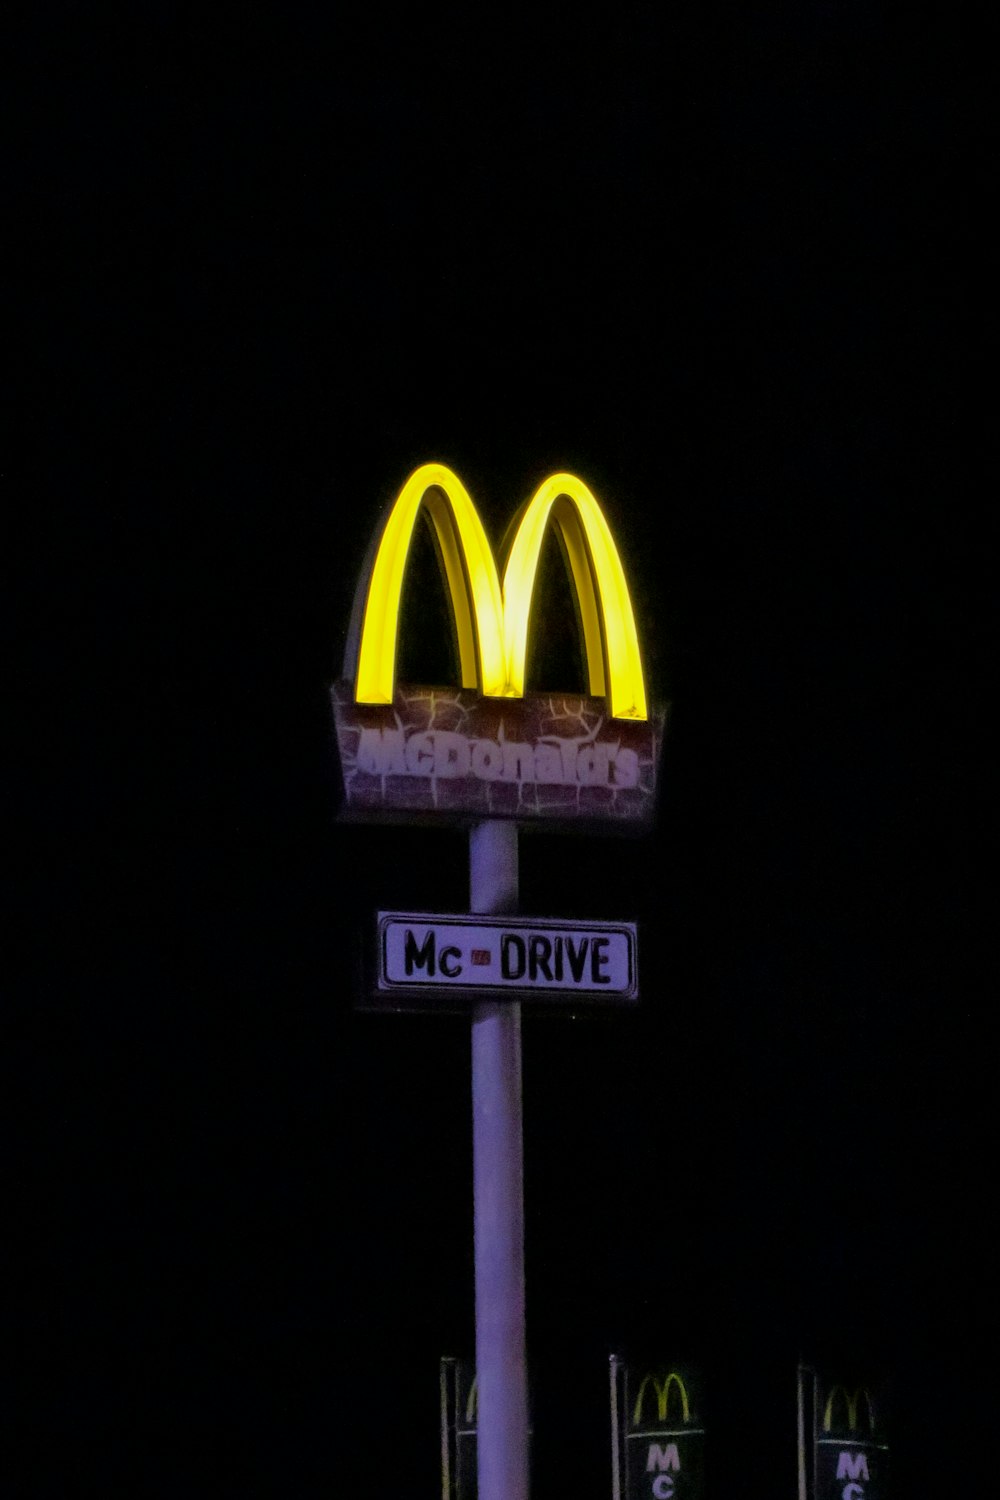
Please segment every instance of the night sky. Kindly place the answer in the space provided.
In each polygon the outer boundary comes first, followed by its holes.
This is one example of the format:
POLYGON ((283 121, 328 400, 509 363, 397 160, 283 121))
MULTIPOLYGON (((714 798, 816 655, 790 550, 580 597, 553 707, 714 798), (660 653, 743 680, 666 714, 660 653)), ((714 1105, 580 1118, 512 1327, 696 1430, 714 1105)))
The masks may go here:
MULTIPOLYGON (((209 17, 198 7, 148 6, 114 23, 68 5, 24 41, 14 174, 28 206, 14 228, 39 288, 14 408, 28 456, 21 509, 39 542, 18 572, 28 606, 19 671, 17 815, 28 835, 16 878, 11 1058, 19 1088, 12 1410, 25 1457, 1 1488, 11 1496, 437 1496, 439 1357, 473 1352, 469 1022, 358 1014, 358 963, 378 909, 467 910, 467 836, 461 831, 344 826, 327 690, 340 670, 355 582, 380 512, 418 462, 447 462, 471 491, 497 547, 516 507, 555 469, 578 472, 602 500, 628 567, 652 696, 671 705, 655 829, 645 838, 521 835, 521 908, 528 914, 638 920, 642 1001, 637 1013, 524 1018, 527 1312, 539 1496, 608 1497, 607 1355, 693 1363, 705 1371, 715 1497, 794 1495, 796 1362, 890 1378, 899 1496, 933 1473, 952 1495, 976 1405, 969 1362, 992 1357, 984 1325, 985 975, 975 962, 983 795, 984 614, 961 456, 962 195, 957 27, 850 0, 685 4, 617 12, 353 14, 316 6, 209 17)), ((451 672, 442 598, 410 610, 404 676, 451 672)), ((538 654, 535 685, 583 687, 565 631, 538 654)))

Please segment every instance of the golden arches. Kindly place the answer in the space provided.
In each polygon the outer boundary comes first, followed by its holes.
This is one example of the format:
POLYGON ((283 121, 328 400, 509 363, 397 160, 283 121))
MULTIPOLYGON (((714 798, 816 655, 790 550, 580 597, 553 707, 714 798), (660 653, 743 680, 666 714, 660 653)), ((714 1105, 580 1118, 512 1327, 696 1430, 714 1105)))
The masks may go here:
POLYGON ((690 1423, 690 1409, 688 1396, 685 1384, 681 1376, 676 1372, 671 1372, 662 1380, 654 1374, 647 1374, 640 1384, 635 1404, 632 1421, 633 1426, 637 1426, 641 1420, 644 1397, 647 1385, 652 1383, 657 1399, 657 1417, 661 1423, 667 1420, 671 1387, 676 1383, 680 1395, 683 1423, 690 1423))
POLYGON ((843 1386, 835 1385, 829 1392, 825 1407, 823 1422, 824 1431, 829 1432, 833 1424, 833 1415, 835 1399, 838 1395, 842 1397, 846 1410, 849 1430, 854 1431, 858 1429, 858 1411, 861 1397, 864 1397, 867 1410, 869 1431, 874 1431, 874 1413, 872 1401, 869 1391, 865 1388, 858 1388, 851 1394, 843 1386))
POLYGON ((559 528, 579 603, 591 696, 607 695, 612 718, 648 718, 642 669, 632 606, 622 564, 608 524, 593 494, 580 478, 562 472, 545 479, 523 512, 510 552, 501 588, 493 555, 475 506, 458 477, 442 464, 425 464, 409 476, 392 509, 377 550, 368 586, 357 664, 355 700, 364 703, 392 703, 401 593, 408 549, 420 507, 426 503, 438 542, 457 627, 462 687, 478 686, 486 697, 523 697, 530 607, 542 544, 550 520, 559 528))

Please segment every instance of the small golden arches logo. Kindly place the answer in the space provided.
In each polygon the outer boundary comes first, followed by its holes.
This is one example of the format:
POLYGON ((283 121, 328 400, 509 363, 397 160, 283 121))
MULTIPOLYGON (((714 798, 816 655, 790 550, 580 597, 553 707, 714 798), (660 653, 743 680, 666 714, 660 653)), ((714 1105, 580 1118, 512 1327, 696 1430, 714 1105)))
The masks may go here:
POLYGON ((874 1408, 870 1394, 866 1388, 860 1387, 850 1394, 843 1385, 835 1385, 829 1391, 825 1405, 823 1419, 823 1430, 828 1433, 833 1428, 838 1396, 840 1398, 847 1417, 847 1431, 857 1431, 859 1427, 858 1417, 863 1397, 869 1432, 874 1432, 875 1426, 874 1408))
POLYGON ((664 1377, 651 1373, 645 1375, 639 1386, 632 1416, 632 1426, 638 1426, 642 1419, 643 1405, 647 1387, 652 1386, 656 1399, 657 1420, 662 1423, 668 1420, 671 1390, 676 1387, 679 1396, 682 1420, 686 1424, 691 1421, 690 1406, 687 1389, 683 1379, 677 1372, 673 1371, 664 1377))

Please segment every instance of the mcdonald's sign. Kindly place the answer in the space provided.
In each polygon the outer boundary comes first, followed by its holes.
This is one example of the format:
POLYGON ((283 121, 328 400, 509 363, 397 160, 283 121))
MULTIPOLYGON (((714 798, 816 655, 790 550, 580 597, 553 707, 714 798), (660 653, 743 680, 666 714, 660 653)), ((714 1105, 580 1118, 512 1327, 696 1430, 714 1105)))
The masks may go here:
POLYGON ((448 1357, 440 1361, 440 1398, 442 1485, 442 1500, 477 1500, 477 1446, 478 1384, 473 1361, 448 1357))
POLYGON ((661 1366, 636 1368, 613 1356, 611 1363, 613 1494, 616 1500, 700 1500, 705 1495, 705 1429, 701 1405, 700 1381, 694 1371, 661 1366))
POLYGON ((501 577, 477 509, 458 476, 444 465, 428 462, 408 477, 375 536, 357 590, 342 675, 332 694, 344 785, 344 817, 362 820, 384 817, 555 819, 572 822, 643 824, 653 815, 657 763, 666 714, 649 706, 632 602, 621 557, 599 502, 581 478, 562 472, 546 478, 516 518, 501 577), (454 629, 460 680, 457 684, 411 685, 396 681, 396 666, 407 561, 414 530, 423 516, 432 530, 454 629), (544 630, 544 615, 533 596, 542 546, 550 525, 559 536, 576 602, 588 692, 526 693, 529 629, 544 630))
POLYGON ((816 1500, 885 1500, 889 1493, 888 1463, 889 1452, 884 1411, 886 1402, 884 1390, 870 1382, 836 1381, 829 1383, 813 1371, 813 1492, 816 1500))
MULTIPOLYGON (((440 1360, 439 1373, 442 1484, 442 1500, 476 1500, 478 1491, 477 1435, 478 1431, 478 1380, 473 1360, 444 1357, 440 1360)), ((529 1424, 529 1438, 533 1437, 533 1427, 529 1424)))

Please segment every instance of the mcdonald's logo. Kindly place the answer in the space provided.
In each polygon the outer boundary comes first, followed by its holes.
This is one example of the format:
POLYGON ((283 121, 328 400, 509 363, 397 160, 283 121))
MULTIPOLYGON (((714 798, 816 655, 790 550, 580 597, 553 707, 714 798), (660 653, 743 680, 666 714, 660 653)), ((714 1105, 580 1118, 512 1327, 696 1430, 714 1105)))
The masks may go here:
POLYGON ((353 679, 356 704, 393 704, 400 614, 406 560, 418 515, 425 510, 435 535, 455 624, 462 688, 475 689, 486 699, 524 698, 529 618, 541 549, 549 524, 555 525, 563 544, 578 605, 590 697, 607 699, 608 714, 615 720, 645 721, 649 717, 644 679, 631 598, 618 550, 599 503, 582 479, 567 473, 553 474, 541 484, 518 518, 501 582, 493 553, 475 505, 456 473, 440 463, 427 463, 410 474, 394 503, 358 592, 363 601, 348 649, 345 677, 353 679))
POLYGON ((643 1406, 647 1387, 651 1386, 655 1394, 657 1420, 664 1424, 669 1418, 670 1397, 672 1389, 676 1388, 680 1405, 680 1413, 683 1423, 688 1424, 691 1420, 690 1404, 686 1386, 682 1377, 676 1372, 670 1372, 664 1379, 652 1373, 645 1375, 639 1386, 632 1416, 632 1426, 637 1427, 643 1419, 643 1406))
POLYGON ((696 1500, 704 1495, 706 1434, 703 1418, 703 1387, 700 1373, 695 1367, 641 1364, 632 1367, 612 1355, 611 1366, 611 1429, 614 1500, 680 1500, 681 1495, 696 1500))
POLYGON ((408 477, 375 536, 356 593, 342 680, 332 686, 332 696, 344 790, 341 817, 358 820, 508 818, 527 821, 643 826, 652 818, 665 710, 648 704, 632 604, 619 552, 600 506, 584 481, 563 472, 545 480, 515 518, 501 578, 479 515, 460 479, 442 464, 424 464, 408 477), (460 681, 455 687, 397 683, 396 665, 407 558, 417 518, 425 514, 433 532, 455 630, 460 681), (587 692, 526 692, 526 662, 535 583, 544 539, 551 524, 560 538, 576 600, 587 692))
MULTIPOLYGON (((867 1380, 864 1384, 826 1383, 814 1370, 813 1435, 813 1488, 817 1500, 878 1500, 885 1496, 889 1457, 889 1443, 886 1422, 889 1394, 884 1382, 867 1380)), ((806 1464, 803 1436, 805 1390, 800 1377, 800 1475, 806 1464)))
POLYGON ((867 1416, 867 1426, 870 1433, 875 1432, 875 1416, 873 1403, 869 1391, 865 1388, 859 1388, 850 1394, 843 1385, 835 1385, 829 1391, 825 1405, 823 1417, 823 1431, 828 1433, 832 1430, 844 1430, 855 1432, 859 1430, 859 1414, 862 1398, 867 1416), (842 1406, 847 1418, 846 1428, 838 1428, 835 1422, 836 1408, 842 1406))

